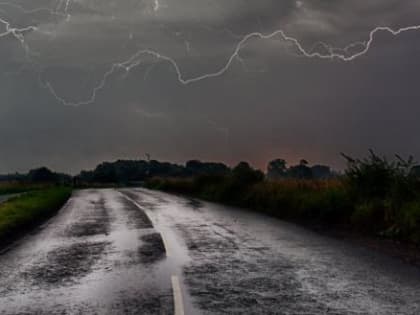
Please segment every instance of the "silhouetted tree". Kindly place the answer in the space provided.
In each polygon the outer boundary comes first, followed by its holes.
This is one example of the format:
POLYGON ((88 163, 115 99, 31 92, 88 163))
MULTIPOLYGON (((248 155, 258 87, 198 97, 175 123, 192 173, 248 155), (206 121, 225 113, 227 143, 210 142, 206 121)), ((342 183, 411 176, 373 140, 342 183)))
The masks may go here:
POLYGON ((34 182, 53 182, 57 181, 58 177, 56 173, 53 172, 49 169, 45 167, 40 167, 42 168, 33 169, 29 171, 28 176, 27 176, 29 181, 34 182))
POLYGON ((188 174, 188 175, 192 176, 207 175, 217 176, 226 175, 228 174, 230 169, 224 164, 223 163, 203 162, 196 160, 191 160, 186 163, 186 170, 188 174))
POLYGON ((315 165, 311 167, 312 177, 315 179, 327 179, 332 177, 333 175, 330 167, 329 166, 321 165, 315 165))
POLYGON ((310 164, 306 160, 302 159, 298 165, 293 166, 288 169, 288 173, 289 177, 293 178, 302 179, 311 179, 312 177, 312 172, 311 168, 306 165, 310 164))
POLYGON ((255 170, 246 162, 240 162, 232 171, 232 175, 236 183, 240 183, 242 185, 251 185, 258 182, 263 180, 264 179, 264 175, 261 171, 257 170, 255 170))
POLYGON ((286 177, 287 173, 287 162, 283 159, 277 159, 270 161, 267 167, 267 178, 273 180, 274 180, 286 177))

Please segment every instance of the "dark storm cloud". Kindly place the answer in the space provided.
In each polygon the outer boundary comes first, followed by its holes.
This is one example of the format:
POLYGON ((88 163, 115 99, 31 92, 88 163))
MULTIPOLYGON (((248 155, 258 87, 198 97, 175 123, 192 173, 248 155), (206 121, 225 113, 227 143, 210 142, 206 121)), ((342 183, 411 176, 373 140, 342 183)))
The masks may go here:
POLYGON ((232 162, 245 158, 261 166, 267 159, 279 156, 291 159, 305 157, 316 162, 327 162, 340 166, 338 151, 361 154, 372 146, 386 153, 396 152, 420 154, 414 135, 420 131, 415 118, 419 113, 417 102, 420 96, 416 86, 420 32, 409 32, 396 37, 379 32, 369 54, 349 63, 305 58, 296 55, 296 49, 277 38, 270 40, 252 40, 240 52, 241 62, 236 60, 224 75, 185 86, 178 81, 177 74, 170 63, 148 56, 141 56, 136 67, 127 72, 120 69, 110 72, 112 64, 125 61, 141 49, 151 49, 175 60, 185 79, 216 71, 223 67, 244 34, 255 31, 267 33, 282 29, 299 40, 308 51, 319 41, 342 47, 355 41, 366 41, 375 26, 389 25, 395 27, 417 24, 420 16, 420 2, 412 0, 331 1, 323 0, 282 1, 268 0, 253 1, 241 0, 146 0, 140 1, 72 0, 65 13, 65 1, 36 0, 29 5, 26 0, 12 2, 27 9, 48 8, 55 11, 25 12, 15 6, 0 4, 0 16, 14 27, 36 26, 38 30, 25 35, 28 51, 11 35, 0 38, 0 144, 2 148, 0 159, 0 172, 20 170, 43 164, 62 170, 76 171, 89 167, 104 159, 143 157, 146 151, 156 158, 183 161, 190 158, 213 159, 232 162), (47 88, 48 82, 60 97, 71 103, 89 100, 96 86, 95 101, 75 108, 62 105, 47 88))

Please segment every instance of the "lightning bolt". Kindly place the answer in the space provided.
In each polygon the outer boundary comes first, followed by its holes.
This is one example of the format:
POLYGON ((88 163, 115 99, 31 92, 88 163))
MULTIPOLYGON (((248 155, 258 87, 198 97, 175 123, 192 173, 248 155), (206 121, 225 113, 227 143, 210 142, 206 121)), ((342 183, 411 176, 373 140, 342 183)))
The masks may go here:
MULTIPOLYGON (((8 36, 12 36, 19 41, 25 51, 26 55, 26 61, 31 65, 35 65, 35 64, 31 57, 35 56, 39 56, 39 54, 30 50, 30 48, 25 40, 25 34, 28 32, 39 31, 38 27, 35 25, 30 25, 23 27, 13 27, 11 22, 7 20, 3 17, 0 17, 0 25, 4 24, 4 31, 0 33, 0 39, 8 36)), ((52 16, 69 19, 70 15, 67 12, 72 0, 59 0, 58 4, 54 10, 48 7, 37 7, 32 9, 28 9, 21 5, 12 2, 0 1, 0 7, 8 7, 19 11, 25 15, 29 15, 36 14, 41 12, 45 12, 52 16), (64 9, 64 13, 58 11, 63 4, 65 4, 64 9)), ((15 71, 8 72, 4 72, 1 74, 8 75, 18 75, 24 71, 28 66, 24 64, 21 68, 15 71)), ((4 10, 0 9, 1 12, 5 12, 4 10)))
POLYGON ((0 38, 7 37, 5 36, 11 35, 13 36, 27 49, 25 42, 24 33, 37 30, 37 26, 28 26, 21 28, 16 28, 11 26, 10 22, 0 17, 0 23, 4 25, 6 30, 2 33, 0 33, 0 38))
POLYGON ((315 46, 310 50, 306 50, 297 39, 288 35, 282 30, 277 30, 268 34, 264 34, 260 32, 255 32, 247 34, 239 41, 234 50, 225 63, 219 70, 212 72, 189 78, 185 78, 177 62, 172 58, 150 49, 146 49, 138 51, 127 60, 122 62, 113 64, 109 70, 104 75, 102 79, 99 83, 92 91, 91 95, 87 100, 78 102, 72 102, 58 96, 54 88, 49 81, 45 85, 54 97, 63 105, 76 107, 91 104, 95 102, 97 93, 106 86, 107 80, 113 73, 119 69, 123 69, 128 72, 132 69, 141 64, 138 59, 143 56, 150 56, 159 60, 169 63, 175 71, 179 82, 183 85, 189 85, 204 80, 221 76, 225 74, 231 67, 236 58, 241 61, 240 53, 252 39, 257 39, 268 40, 279 36, 283 41, 291 43, 303 57, 333 60, 338 60, 344 62, 350 62, 368 53, 374 41, 376 34, 380 32, 387 32, 395 36, 397 36, 405 32, 420 30, 420 25, 415 25, 394 29, 390 27, 382 26, 377 27, 370 31, 368 40, 364 42, 355 42, 343 48, 335 48, 327 44, 321 42, 316 44, 325 48, 326 52, 322 53, 318 51, 314 51, 315 46), (357 47, 361 47, 360 51, 352 54, 348 51, 357 47))
POLYGON ((66 0, 65 4, 64 13, 66 13, 67 14, 71 1, 72 0, 66 0))
POLYGON ((46 12, 52 15, 53 15, 62 16, 60 17, 66 16, 63 14, 58 12, 47 7, 43 7, 31 9, 27 9, 20 5, 14 3, 6 2, 0 2, 0 6, 6 6, 17 9, 25 14, 33 14, 41 12, 46 12))
POLYGON ((160 8, 160 5, 159 0, 154 0, 154 5, 153 9, 156 13, 160 8))
POLYGON ((59 1, 56 7, 56 12, 58 12, 63 6, 63 9, 62 10, 64 14, 67 14, 70 4, 72 0, 59 0, 59 1))
POLYGON ((72 106, 76 107, 84 105, 93 104, 96 99, 97 92, 101 90, 105 87, 108 77, 112 75, 117 69, 129 69, 131 68, 124 67, 123 64, 114 64, 104 75, 102 79, 99 83, 92 91, 90 98, 87 100, 76 103, 69 101, 66 100, 58 95, 52 85, 49 81, 47 81, 43 84, 41 76, 39 77, 39 81, 42 86, 46 87, 55 98, 56 100, 66 106, 72 106))
MULTIPOLYGON (((0 17, 0 24, 4 24, 6 30, 0 33, 0 38, 6 37, 9 35, 11 35, 21 43, 25 50, 28 55, 29 49, 25 42, 25 38, 24 34, 33 31, 37 31, 38 29, 35 25, 31 25, 24 27, 19 28, 11 26, 11 22, 7 21, 4 17, 0 17)), ((16 9, 20 11, 24 14, 33 14, 41 12, 46 12, 52 15, 63 17, 68 17, 67 12, 68 8, 70 4, 71 0, 65 0, 66 1, 64 12, 65 14, 61 13, 56 10, 53 10, 47 7, 42 7, 31 9, 27 9, 21 5, 9 2, 0 2, 0 7, 5 6, 16 9)), ((60 0, 57 10, 61 5, 64 0, 60 0)))

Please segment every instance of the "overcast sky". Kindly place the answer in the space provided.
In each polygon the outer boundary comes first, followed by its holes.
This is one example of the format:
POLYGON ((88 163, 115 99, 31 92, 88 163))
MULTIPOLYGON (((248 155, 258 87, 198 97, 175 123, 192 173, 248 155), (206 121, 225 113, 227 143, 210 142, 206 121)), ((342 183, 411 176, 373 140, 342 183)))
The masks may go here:
POLYGON ((0 173, 26 170, 35 166, 45 165, 57 170, 75 173, 82 169, 93 168, 99 161, 123 158, 143 158, 146 152, 156 159, 183 162, 189 159, 216 160, 232 164, 244 159, 263 169, 268 160, 279 157, 295 162, 302 157, 313 163, 326 163, 338 168, 344 166, 339 152, 362 156, 371 148, 385 154, 412 154, 420 158, 420 88, 420 30, 407 31, 395 36, 388 32, 377 32, 367 53, 351 61, 304 57, 294 42, 274 36, 269 39, 250 38, 240 46, 239 55, 228 64, 230 58, 246 35, 253 32, 269 34, 279 29, 297 41, 306 52, 328 55, 329 51, 323 43, 340 48, 356 43, 346 51, 334 50, 347 57, 362 51, 371 31, 378 26, 398 28, 420 24, 420 2, 416 0, 253 0, 20 0, 9 0, 0 4, 0 173), (222 70, 226 70, 212 77, 189 81, 222 70))

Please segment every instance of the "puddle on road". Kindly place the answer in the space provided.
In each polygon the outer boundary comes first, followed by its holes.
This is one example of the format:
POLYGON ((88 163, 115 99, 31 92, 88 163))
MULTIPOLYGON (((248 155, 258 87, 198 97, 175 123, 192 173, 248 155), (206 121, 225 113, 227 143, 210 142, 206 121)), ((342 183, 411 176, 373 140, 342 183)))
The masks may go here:
POLYGON ((34 262, 34 265, 22 274, 22 277, 29 280, 33 283, 40 285, 46 284, 47 286, 54 285, 72 285, 79 279, 91 272, 93 267, 97 261, 99 261, 104 253, 106 246, 110 244, 109 242, 97 242, 93 243, 89 242, 82 242, 58 248, 49 252, 43 260, 34 262))
POLYGON ((138 251, 139 258, 141 263, 146 264, 150 264, 155 263, 165 257, 165 249, 163 241, 160 233, 155 233, 151 234, 147 234, 141 237, 142 244, 138 251))

